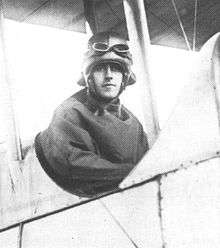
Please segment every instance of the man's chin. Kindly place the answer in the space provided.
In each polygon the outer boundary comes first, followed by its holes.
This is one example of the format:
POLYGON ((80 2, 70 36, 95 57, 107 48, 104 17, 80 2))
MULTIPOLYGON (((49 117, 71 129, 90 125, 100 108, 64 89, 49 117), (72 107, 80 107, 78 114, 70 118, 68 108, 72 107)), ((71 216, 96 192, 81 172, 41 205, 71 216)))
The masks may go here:
POLYGON ((117 98, 118 98, 118 94, 116 95, 99 95, 99 97, 102 102, 106 102, 107 103, 112 101, 117 98))

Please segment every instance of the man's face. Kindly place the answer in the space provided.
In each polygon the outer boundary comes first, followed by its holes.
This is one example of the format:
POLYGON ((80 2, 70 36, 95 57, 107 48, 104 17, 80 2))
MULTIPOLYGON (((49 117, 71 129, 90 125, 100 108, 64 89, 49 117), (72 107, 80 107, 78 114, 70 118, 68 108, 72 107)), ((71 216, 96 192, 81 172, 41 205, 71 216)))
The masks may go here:
POLYGON ((105 63, 94 66, 93 71, 92 71, 94 87, 97 95, 107 100, 111 100, 118 96, 119 92, 120 92, 122 83, 123 77, 122 69, 120 65, 116 63, 105 63))

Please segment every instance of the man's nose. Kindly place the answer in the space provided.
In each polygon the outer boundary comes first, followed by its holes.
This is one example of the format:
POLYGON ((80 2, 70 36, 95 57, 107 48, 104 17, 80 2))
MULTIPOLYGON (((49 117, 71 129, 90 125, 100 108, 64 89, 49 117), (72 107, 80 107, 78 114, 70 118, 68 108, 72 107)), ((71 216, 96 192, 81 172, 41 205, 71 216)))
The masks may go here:
POLYGON ((108 65, 106 68, 106 76, 105 74, 106 78, 111 79, 112 79, 112 71, 110 66, 108 65))

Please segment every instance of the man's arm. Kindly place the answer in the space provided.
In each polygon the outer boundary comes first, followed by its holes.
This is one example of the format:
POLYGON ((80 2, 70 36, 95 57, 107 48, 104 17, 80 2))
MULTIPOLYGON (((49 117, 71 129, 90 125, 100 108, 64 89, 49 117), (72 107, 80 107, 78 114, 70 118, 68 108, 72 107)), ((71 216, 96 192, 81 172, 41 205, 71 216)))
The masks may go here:
POLYGON ((38 136, 37 141, 41 145, 43 154, 46 159, 48 164, 57 175, 61 177, 67 178, 73 182, 74 187, 80 187, 82 190, 94 192, 105 191, 105 190, 115 188, 131 170, 134 166, 133 164, 125 163, 113 163, 105 159, 98 155, 99 152, 95 143, 90 134, 78 124, 61 117, 55 117, 47 130, 43 132, 38 136))

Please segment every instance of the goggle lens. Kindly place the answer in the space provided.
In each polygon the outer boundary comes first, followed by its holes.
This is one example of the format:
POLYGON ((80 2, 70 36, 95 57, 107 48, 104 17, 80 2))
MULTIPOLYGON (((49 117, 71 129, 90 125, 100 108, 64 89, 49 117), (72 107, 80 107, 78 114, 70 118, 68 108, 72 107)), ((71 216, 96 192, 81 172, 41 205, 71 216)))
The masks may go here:
POLYGON ((102 51, 100 52, 104 51, 102 52, 108 51, 109 47, 107 44, 103 43, 94 43, 92 47, 94 49, 92 50, 98 51, 102 51))
POLYGON ((99 42, 97 43, 93 43, 92 47, 94 51, 102 52, 106 52, 112 49, 113 50, 120 53, 125 53, 129 51, 129 49, 128 45, 124 44, 118 44, 111 47, 110 48, 107 44, 99 42))
POLYGON ((124 44, 117 44, 119 45, 115 45, 113 48, 115 51, 120 52, 128 52, 129 50, 129 49, 128 45, 124 44))

